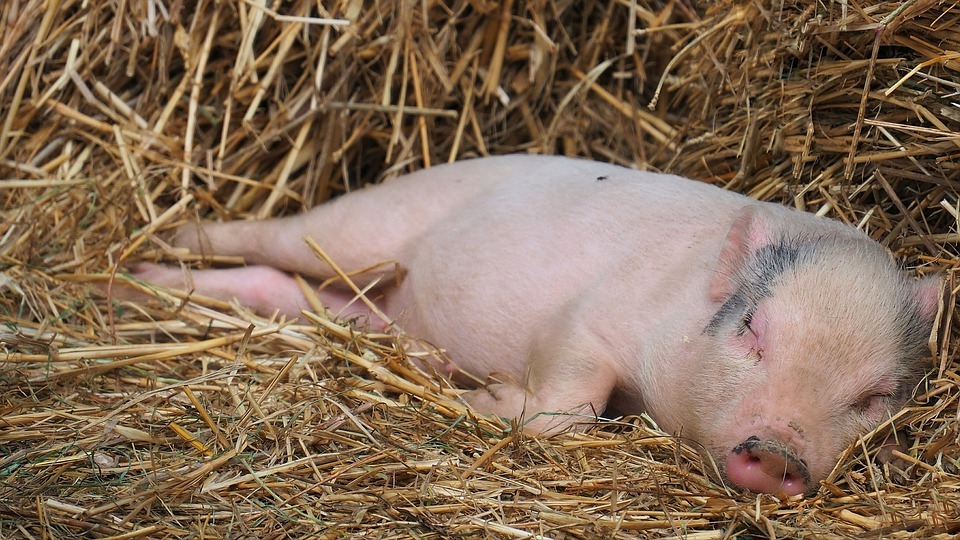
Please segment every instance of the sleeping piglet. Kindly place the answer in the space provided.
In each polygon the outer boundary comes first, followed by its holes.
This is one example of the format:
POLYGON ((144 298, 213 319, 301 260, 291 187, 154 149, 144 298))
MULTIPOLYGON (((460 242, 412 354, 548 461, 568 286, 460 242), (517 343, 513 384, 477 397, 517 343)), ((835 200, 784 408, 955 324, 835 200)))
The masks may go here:
MULTIPOLYGON (((629 414, 648 413, 662 429, 692 440, 710 455, 728 482, 755 492, 798 494, 816 489, 846 447, 904 405, 923 375, 925 350, 939 299, 939 279, 907 277, 883 247, 852 227, 685 179, 570 158, 513 155, 438 166, 338 198, 303 214, 282 219, 189 225, 177 231, 173 244, 208 254, 241 256, 254 267, 193 271, 192 284, 198 294, 239 301, 266 313, 276 310, 295 318, 308 303, 289 271, 322 281, 335 275, 303 241, 310 236, 345 272, 396 260, 404 276, 398 281, 376 271, 353 278, 360 287, 375 283, 384 310, 405 332, 446 349, 454 368, 443 368, 462 381, 466 372, 488 383, 464 396, 478 412, 519 419, 531 433, 555 432, 590 419, 607 409, 629 414)), ((345 316, 370 315, 351 293, 326 287, 319 296, 330 309, 345 316)), ((184 286, 180 269, 143 263, 134 276, 167 286, 184 286)))

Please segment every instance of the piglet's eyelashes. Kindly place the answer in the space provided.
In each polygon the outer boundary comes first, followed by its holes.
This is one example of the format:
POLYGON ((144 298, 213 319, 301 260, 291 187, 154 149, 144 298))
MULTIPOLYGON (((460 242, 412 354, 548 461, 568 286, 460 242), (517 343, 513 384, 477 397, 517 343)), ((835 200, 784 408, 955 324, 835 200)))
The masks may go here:
POLYGON ((748 332, 755 337, 758 337, 752 326, 754 313, 752 309, 745 312, 740 319, 737 330, 738 336, 745 336, 748 332))

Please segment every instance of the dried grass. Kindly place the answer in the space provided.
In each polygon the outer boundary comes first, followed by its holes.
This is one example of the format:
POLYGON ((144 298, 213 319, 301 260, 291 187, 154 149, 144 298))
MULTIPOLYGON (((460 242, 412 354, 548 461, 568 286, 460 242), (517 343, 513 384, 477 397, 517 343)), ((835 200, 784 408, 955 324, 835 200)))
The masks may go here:
POLYGON ((522 151, 572 154, 691 176, 860 225, 921 273, 946 271, 951 294, 955 288, 960 141, 960 9, 956 3, 920 0, 902 2, 720 1, 694 7, 683 1, 380 1, 278 2, 10 0, 0 4, 0 321, 0 382, 0 536, 33 538, 320 537, 435 538, 485 536, 510 538, 761 537, 947 538, 960 531, 960 443, 953 293, 945 307, 932 374, 917 403, 893 420, 913 436, 903 472, 873 462, 878 436, 855 445, 816 496, 785 501, 730 491, 710 480, 694 450, 635 419, 545 440, 517 436, 506 426, 471 415, 439 381, 409 368, 394 337, 365 335, 322 317, 298 328, 254 317, 241 308, 211 301, 191 303, 153 291, 161 302, 111 304, 91 291, 133 258, 174 258, 159 233, 188 219, 264 217, 295 212, 370 181, 457 158, 522 151))

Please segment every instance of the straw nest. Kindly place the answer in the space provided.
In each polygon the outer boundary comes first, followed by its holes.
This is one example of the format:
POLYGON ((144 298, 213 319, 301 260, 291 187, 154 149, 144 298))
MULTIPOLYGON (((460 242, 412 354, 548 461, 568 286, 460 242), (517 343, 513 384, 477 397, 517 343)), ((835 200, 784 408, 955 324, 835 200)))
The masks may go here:
POLYGON ((637 419, 603 423, 585 433, 533 439, 465 410, 442 381, 411 368, 391 336, 366 335, 320 314, 298 328, 257 317, 241 307, 209 301, 186 302, 157 291, 150 302, 110 302, 96 291, 136 259, 176 261, 162 234, 184 220, 262 218, 296 212, 360 185, 449 160, 511 152, 561 153, 674 172, 861 225, 918 273, 944 272, 951 293, 956 257, 960 142, 960 9, 953 2, 675 1, 433 1, 320 2, 13 0, 0 3, 0 319, 0 381, 0 536, 33 538, 314 537, 440 538, 485 536, 509 538, 768 537, 945 538, 960 530, 960 494, 953 294, 948 293, 929 376, 914 405, 851 448, 816 496, 787 500, 737 493, 713 481, 694 450, 637 419), (899 468, 872 459, 891 423, 911 435, 899 468))

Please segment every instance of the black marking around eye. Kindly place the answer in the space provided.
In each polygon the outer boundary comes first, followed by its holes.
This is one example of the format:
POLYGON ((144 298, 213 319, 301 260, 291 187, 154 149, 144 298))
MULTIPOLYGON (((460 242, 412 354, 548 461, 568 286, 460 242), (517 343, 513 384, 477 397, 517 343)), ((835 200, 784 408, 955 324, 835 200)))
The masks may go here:
MULTIPOLYGON (((772 296, 775 283, 780 276, 808 261, 813 250, 813 245, 810 241, 802 242, 796 238, 785 238, 760 248, 736 277, 740 282, 736 292, 729 297, 714 315, 702 332, 708 335, 717 335, 718 331, 728 321, 734 320, 740 322, 753 315, 759 302, 765 298, 772 296)), ((745 324, 737 331, 741 335, 746 331, 745 324)))
POLYGON ((745 310, 747 306, 747 302, 742 288, 727 299, 704 329, 703 333, 713 336, 717 334, 725 321, 735 318, 739 319, 741 315, 745 310))

